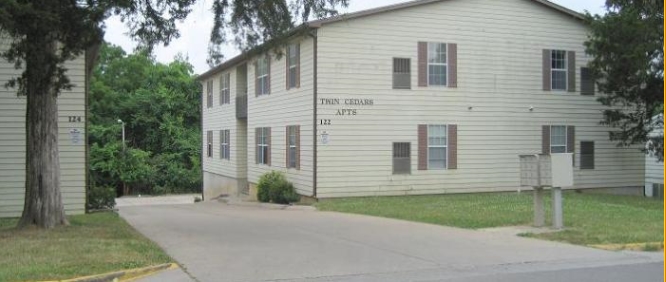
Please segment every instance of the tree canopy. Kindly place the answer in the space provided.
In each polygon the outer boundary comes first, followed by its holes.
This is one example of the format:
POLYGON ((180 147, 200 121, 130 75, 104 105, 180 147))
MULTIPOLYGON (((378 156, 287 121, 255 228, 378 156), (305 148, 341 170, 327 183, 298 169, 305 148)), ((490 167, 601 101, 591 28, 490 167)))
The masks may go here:
POLYGON ((616 141, 619 146, 642 145, 648 144, 647 151, 654 154, 663 162, 663 135, 650 135, 663 127, 663 117, 658 115, 663 112, 663 91, 664 60, 663 43, 663 0, 606 0, 606 15, 587 15, 591 30, 589 40, 585 43, 587 53, 594 58, 589 65, 597 79, 597 85, 602 95, 598 100, 608 108, 603 112, 604 116, 602 123, 610 127, 609 137, 612 141, 616 141))
POLYGON ((147 52, 141 51, 127 55, 120 47, 104 44, 100 51, 100 60, 93 73, 90 89, 90 114, 89 123, 90 165, 92 183, 95 189, 113 188, 114 192, 126 183, 135 193, 153 194, 200 191, 201 183, 201 156, 200 105, 201 85, 195 81, 192 67, 184 58, 180 57, 168 64, 157 63, 147 52), (122 119, 125 123, 126 137, 126 150, 121 142, 121 126, 117 119, 122 119))
MULTIPOLYGON (((58 144, 57 97, 62 90, 71 88, 64 63, 85 54, 89 71, 104 32, 104 20, 112 15, 117 15, 128 25, 129 35, 138 40, 140 48, 149 52, 158 43, 166 44, 180 35, 175 23, 188 15, 195 0, 0 0, 0 33, 9 42, 9 49, 0 53, 0 57, 5 59, 23 71, 20 76, 10 79, 6 86, 16 87, 18 95, 25 95, 27 103, 26 124, 26 188, 24 210, 18 226, 36 225, 43 228, 50 228, 67 223, 61 198, 58 144)), ((218 63, 223 59, 218 46, 227 41, 227 32, 233 32, 237 45, 247 48, 281 36, 296 24, 294 18, 306 19, 336 14, 335 6, 347 4, 347 0, 227 0, 213 0, 214 26, 211 36, 210 53, 211 63, 218 63)), ((165 94, 164 89, 148 88, 148 92, 165 94)), ((147 105, 152 96, 147 92, 141 105, 147 105)), ((131 142, 146 142, 153 145, 164 141, 158 140, 137 141, 131 142)), ((146 158, 146 154, 136 154, 136 158, 146 158)), ((151 119, 146 117, 146 122, 154 122, 157 118, 151 119)), ((127 78, 126 87, 133 78, 127 78)), ((165 122, 174 122, 165 118, 165 122)))

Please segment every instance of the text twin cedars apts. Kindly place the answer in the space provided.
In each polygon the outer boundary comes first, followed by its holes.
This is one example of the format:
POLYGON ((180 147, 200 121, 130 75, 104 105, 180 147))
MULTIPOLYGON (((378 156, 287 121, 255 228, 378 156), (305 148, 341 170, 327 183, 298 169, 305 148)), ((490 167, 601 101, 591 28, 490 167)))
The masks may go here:
MULTIPOLYGON (((370 106, 374 105, 374 99, 344 99, 334 98, 330 99, 326 98, 320 98, 319 101, 320 105, 335 105, 358 106, 370 106)), ((338 108, 335 115, 339 116, 350 115, 357 115, 357 109, 351 108, 338 108)))

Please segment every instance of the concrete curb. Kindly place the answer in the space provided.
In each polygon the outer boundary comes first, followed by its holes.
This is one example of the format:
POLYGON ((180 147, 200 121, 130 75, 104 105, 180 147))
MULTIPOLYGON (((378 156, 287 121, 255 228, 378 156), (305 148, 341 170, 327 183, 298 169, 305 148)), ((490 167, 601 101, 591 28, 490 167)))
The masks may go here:
POLYGON ((118 271, 102 274, 87 276, 69 279, 61 280, 57 280, 41 281, 44 282, 102 282, 131 281, 151 275, 164 270, 171 269, 175 269, 180 267, 174 263, 167 263, 163 264, 140 268, 125 270, 118 271))
POLYGON ((645 242, 643 243, 639 243, 617 244, 604 244, 588 245, 588 247, 611 251, 629 250, 634 251, 645 251, 645 247, 652 247, 656 251, 663 251, 664 247, 664 242, 645 242))

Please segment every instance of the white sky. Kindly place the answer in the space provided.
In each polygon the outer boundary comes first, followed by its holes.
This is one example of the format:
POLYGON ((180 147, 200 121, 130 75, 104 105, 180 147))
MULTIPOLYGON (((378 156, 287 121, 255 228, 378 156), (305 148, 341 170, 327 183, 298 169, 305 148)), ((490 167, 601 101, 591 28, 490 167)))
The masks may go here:
MULTIPOLYGON (((194 67, 195 73, 200 74, 210 69, 206 63, 208 42, 213 23, 212 22, 211 0, 199 0, 194 5, 192 11, 186 20, 177 24, 182 36, 173 41, 167 47, 159 46, 155 48, 155 56, 159 62, 171 62, 175 56, 180 53, 186 56, 194 67)), ((106 21, 107 27, 105 37, 106 41, 122 47, 128 54, 135 47, 135 43, 126 35, 127 27, 115 16, 106 21)), ((594 14, 603 14, 605 0, 550 0, 550 1, 579 12, 588 11, 594 14)), ((351 12, 408 1, 410 0, 350 0, 350 6, 346 9, 340 10, 340 13, 351 12)), ((232 58, 240 53, 233 46, 228 45, 223 48, 225 59, 232 58)))

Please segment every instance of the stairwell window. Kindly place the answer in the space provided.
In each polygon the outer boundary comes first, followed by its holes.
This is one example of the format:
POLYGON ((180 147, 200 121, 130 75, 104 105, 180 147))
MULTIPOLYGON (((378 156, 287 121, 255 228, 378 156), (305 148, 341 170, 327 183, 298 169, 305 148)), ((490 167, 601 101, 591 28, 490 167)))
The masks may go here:
POLYGON ((257 60, 256 69, 257 67, 256 74, 256 79, 257 81, 256 86, 257 96, 269 94, 269 78, 269 61, 268 63, 269 57, 267 56, 262 56, 257 60))
POLYGON ((213 82, 212 80, 208 80, 206 84, 207 100, 207 104, 206 102, 207 108, 212 108, 213 106, 213 82))
POLYGON ((428 60, 427 58, 428 65, 428 85, 441 86, 447 86, 447 44, 443 43, 438 43, 428 42, 428 60))
POLYGON ((550 139, 550 153, 567 153, 567 130, 566 126, 551 126, 550 139))
POLYGON ((299 87, 299 75, 300 77, 299 71, 300 49, 300 44, 293 44, 288 46, 287 51, 288 55, 287 60, 287 89, 299 87))
POLYGON ((567 91, 567 52, 564 50, 551 50, 551 89, 556 90, 567 91))
POLYGON ((428 169, 446 169, 447 159, 447 125, 428 125, 428 169))
POLYGON ((220 105, 226 104, 230 104, 230 73, 225 73, 227 74, 223 74, 220 78, 220 105))
POLYGON ((207 131, 207 145, 206 149, 207 153, 207 157, 212 157, 213 155, 213 132, 211 131, 207 131))

